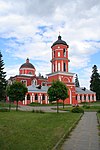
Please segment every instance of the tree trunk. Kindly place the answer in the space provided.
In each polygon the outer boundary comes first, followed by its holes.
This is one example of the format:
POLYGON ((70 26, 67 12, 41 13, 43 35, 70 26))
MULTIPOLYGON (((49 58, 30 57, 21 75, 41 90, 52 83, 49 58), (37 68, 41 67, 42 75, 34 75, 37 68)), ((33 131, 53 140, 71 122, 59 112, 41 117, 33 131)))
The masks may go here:
POLYGON ((59 109, 58 100, 57 101, 57 113, 59 113, 59 109))
POLYGON ((18 111, 18 101, 17 99, 16 111, 18 111))
POLYGON ((11 100, 9 100, 9 112, 11 109, 11 100))

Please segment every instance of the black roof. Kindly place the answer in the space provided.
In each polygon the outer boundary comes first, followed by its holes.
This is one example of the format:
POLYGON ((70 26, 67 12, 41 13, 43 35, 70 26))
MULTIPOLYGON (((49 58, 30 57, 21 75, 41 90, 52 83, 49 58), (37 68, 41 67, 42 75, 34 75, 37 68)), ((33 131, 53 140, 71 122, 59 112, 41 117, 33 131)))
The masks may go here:
POLYGON ((54 45, 51 46, 51 48, 56 45, 59 44, 67 45, 68 46, 66 42, 62 40, 60 34, 58 37, 58 40, 52 44, 54 45))
POLYGON ((20 69, 23 68, 30 68, 35 69, 35 67, 30 63, 28 57, 26 60, 26 63, 22 64, 20 68, 20 69))

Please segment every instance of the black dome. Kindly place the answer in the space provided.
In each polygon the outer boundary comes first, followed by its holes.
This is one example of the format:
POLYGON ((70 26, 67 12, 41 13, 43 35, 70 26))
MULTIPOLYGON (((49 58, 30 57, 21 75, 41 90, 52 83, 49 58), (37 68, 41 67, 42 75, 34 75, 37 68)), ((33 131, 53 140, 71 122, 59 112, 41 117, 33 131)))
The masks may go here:
POLYGON ((51 48, 56 45, 59 44, 67 45, 68 46, 66 42, 62 40, 60 34, 58 37, 58 40, 52 44, 54 45, 51 46, 51 48))
POLYGON ((28 57, 26 60, 26 63, 22 64, 20 68, 20 69, 23 68, 30 68, 35 69, 35 67, 30 63, 28 57))

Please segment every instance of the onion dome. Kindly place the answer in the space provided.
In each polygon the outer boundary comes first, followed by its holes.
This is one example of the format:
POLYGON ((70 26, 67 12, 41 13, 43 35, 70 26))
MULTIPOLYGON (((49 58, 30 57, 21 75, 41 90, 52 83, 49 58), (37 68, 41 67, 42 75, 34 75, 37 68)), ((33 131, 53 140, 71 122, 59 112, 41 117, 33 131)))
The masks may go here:
POLYGON ((51 46, 51 48, 56 45, 60 44, 67 45, 68 46, 66 42, 62 40, 60 34, 58 37, 58 40, 52 44, 54 45, 51 46))
POLYGON ((35 67, 30 63, 28 57, 26 60, 26 63, 22 64, 20 68, 20 69, 23 68, 28 68, 35 69, 35 67))

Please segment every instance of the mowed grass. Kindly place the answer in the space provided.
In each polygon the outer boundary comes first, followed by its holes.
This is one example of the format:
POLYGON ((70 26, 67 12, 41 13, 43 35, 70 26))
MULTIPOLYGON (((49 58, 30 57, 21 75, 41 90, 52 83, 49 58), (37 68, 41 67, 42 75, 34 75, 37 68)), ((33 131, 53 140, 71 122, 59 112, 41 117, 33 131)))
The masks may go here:
POLYGON ((3 150, 51 150, 62 136, 63 136, 66 131, 66 133, 68 132, 70 127, 80 118, 80 114, 72 113, 58 113, 60 114, 54 113, 42 113, 44 114, 28 112, 23 112, 17 111, 19 112, 12 111, 10 112, 0 112, 0 149, 3 150))

